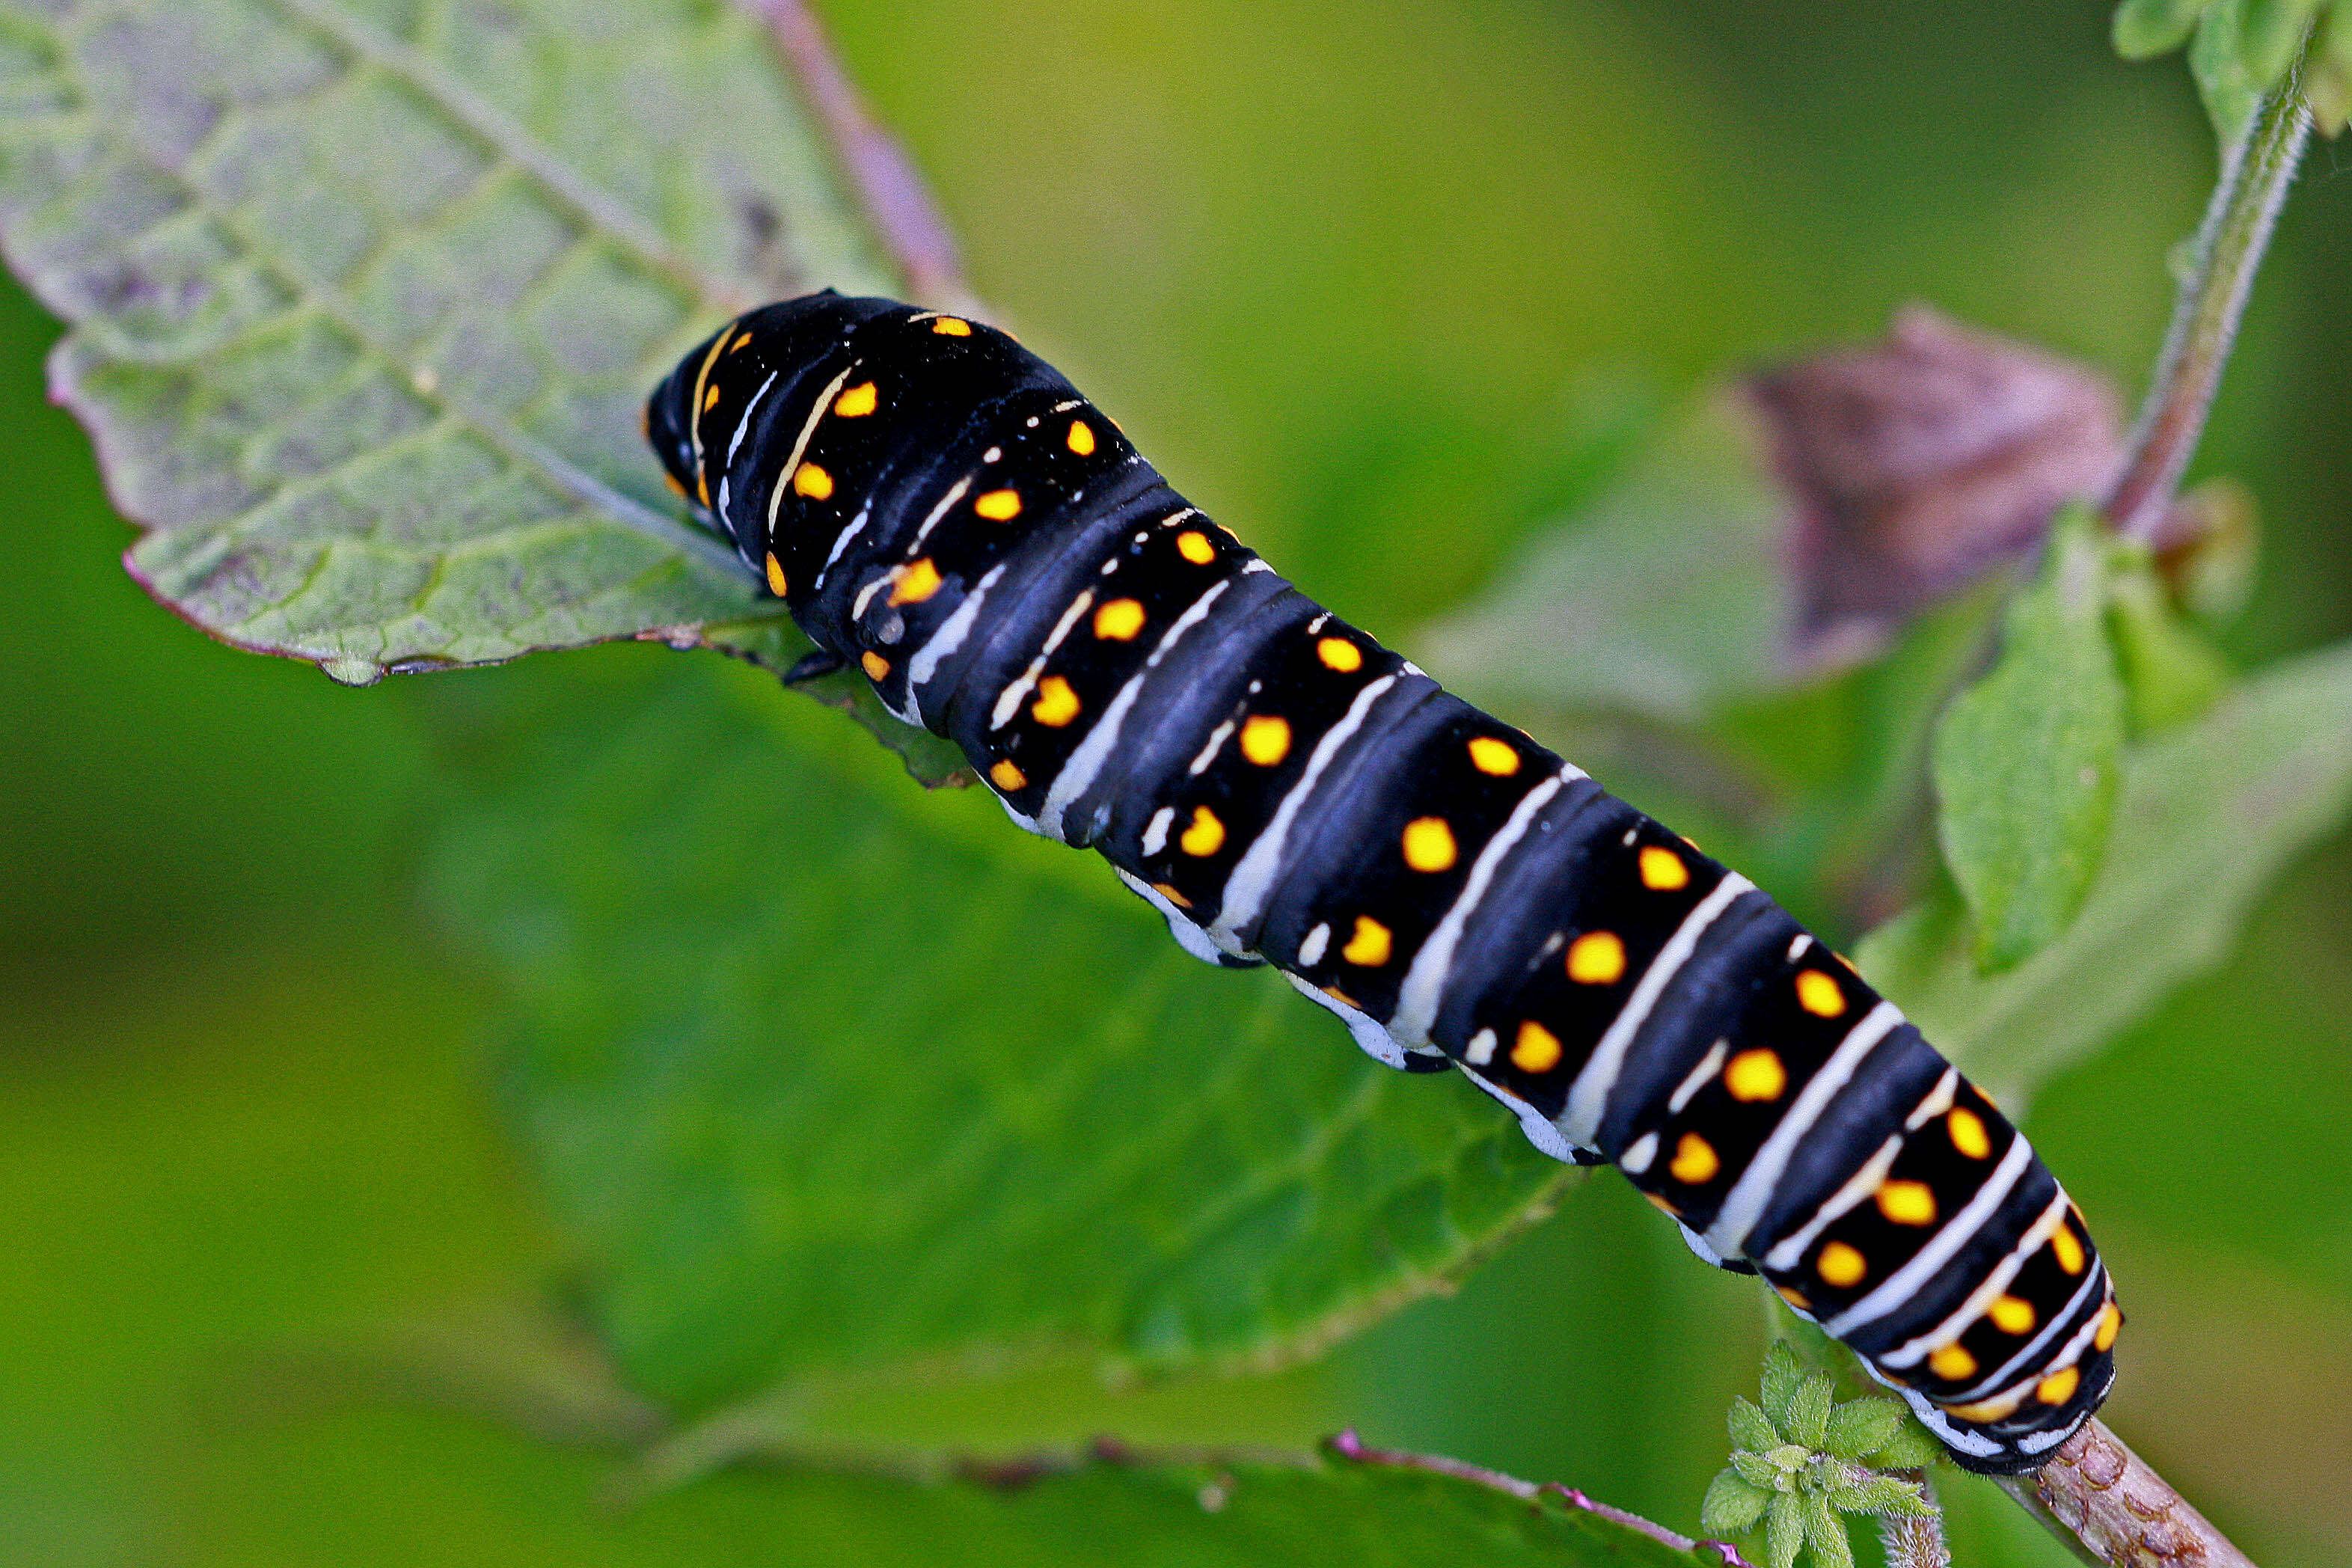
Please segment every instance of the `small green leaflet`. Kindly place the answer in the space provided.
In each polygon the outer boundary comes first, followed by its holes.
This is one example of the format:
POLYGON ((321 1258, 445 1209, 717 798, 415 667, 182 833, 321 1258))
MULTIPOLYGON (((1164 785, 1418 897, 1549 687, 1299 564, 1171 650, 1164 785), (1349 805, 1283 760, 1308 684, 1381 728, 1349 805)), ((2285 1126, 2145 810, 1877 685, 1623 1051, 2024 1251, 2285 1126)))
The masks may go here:
POLYGON ((2040 572, 2010 605, 2000 659, 1990 673, 1954 700, 1936 728, 1931 767, 1939 805, 1938 829, 1946 860, 1976 920, 1978 962, 1988 973, 2011 967, 2054 941, 2081 905, 2105 844, 2126 729, 2126 694, 2107 633, 2109 547, 2095 520, 2079 506, 2056 520, 2040 572))
POLYGON ((2126 59, 2147 60, 2188 45, 2190 69, 2223 148, 2231 147, 2245 135, 2263 98, 2284 80, 2308 35, 2313 40, 2302 88, 2322 131, 2332 135, 2342 129, 2352 105, 2352 21, 2345 5, 2327 0, 2122 0, 2114 16, 2113 35, 2116 49, 2126 59))

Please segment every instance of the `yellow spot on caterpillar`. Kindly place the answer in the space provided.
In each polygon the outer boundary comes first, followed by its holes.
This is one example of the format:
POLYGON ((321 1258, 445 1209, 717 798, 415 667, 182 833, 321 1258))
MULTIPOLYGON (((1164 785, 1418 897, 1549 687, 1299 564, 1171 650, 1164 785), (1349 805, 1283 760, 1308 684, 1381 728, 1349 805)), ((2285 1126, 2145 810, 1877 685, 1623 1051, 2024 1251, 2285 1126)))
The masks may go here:
POLYGON ((887 602, 891 606, 923 603, 935 595, 942 583, 941 576, 931 558, 923 557, 901 568, 887 602))
POLYGON ((1318 657, 1323 665, 1335 671, 1349 673, 1360 669, 1364 661, 1361 651, 1352 643, 1342 637, 1328 637, 1319 639, 1317 645, 1318 657))
POLYGON ((842 393, 835 401, 833 411, 837 416, 847 418, 864 417, 874 413, 878 405, 878 390, 876 383, 868 382, 842 393))
MULTIPOLYGON (((1055 728, 1066 727, 1080 712, 1080 700, 1067 679, 1060 676, 1048 676, 1039 683, 1037 699, 1031 711, 1039 723, 1055 728)), ((1217 832, 1222 840, 1222 827, 1217 832)), ((1189 834, 1186 847, 1190 848, 1189 834)))
POLYGON ((1760 1047, 1742 1051, 1729 1059, 1724 1076, 1727 1089, 1734 1100, 1748 1103, 1776 1100, 1787 1087, 1786 1068, 1775 1051, 1760 1047))
POLYGON ((2051 1246, 2054 1256, 2063 1271, 2071 1276, 2081 1275, 2088 1260, 2082 1243, 2066 1225, 2063 1224, 2052 1234, 2051 1246))
POLYGON ((1360 1005, 1355 998, 1336 986, 1325 986, 1321 989, 1325 994, 1347 1007, 1360 1010, 1360 1005))
POLYGON ((727 351, 730 355, 751 345, 753 340, 751 334, 747 331, 741 336, 736 339, 727 351))
POLYGON ((1548 1029, 1535 1020, 1526 1020, 1519 1026, 1510 1055, 1511 1062, 1521 1070, 1531 1073, 1545 1073, 1559 1064, 1563 1053, 1560 1040, 1548 1029))
POLYGON ((1392 939, 1389 929, 1369 917, 1358 916, 1355 920, 1351 938, 1342 950, 1341 956, 1351 964, 1367 968, 1385 965, 1392 953, 1392 939))
POLYGON ((1685 1131, 1678 1141, 1675 1156, 1669 1166, 1669 1173, 1676 1181, 1688 1185, 1703 1184, 1715 1177, 1722 1166, 1716 1150, 1696 1133, 1685 1131))
POLYGON ((1973 1423, 1988 1423, 2003 1419, 2014 1412, 2022 1399, 2022 1391, 2019 1390, 1965 1405, 1948 1405, 1940 1406, 1948 1414, 1961 1420, 1973 1423))
POLYGON ((1472 764, 1480 772, 1492 776, 1507 777, 1516 774, 1521 767, 1521 758, 1517 751, 1507 742, 1491 736, 1478 736, 1467 742, 1472 764))
POLYGON ((1801 1311, 1809 1311, 1811 1305, 1809 1299, 1800 1291, 1786 1286, 1775 1286, 1775 1289, 1790 1305, 1801 1311))
POLYGON ((861 655, 860 665, 871 679, 878 683, 889 674, 891 668, 890 661, 879 654, 869 650, 861 655))
POLYGON ((772 594, 780 598, 786 597, 788 589, 787 577, 778 558, 772 552, 765 555, 765 571, 767 584, 772 594))
POLYGON ((1915 1226, 1930 1225, 1937 1217, 1937 1206, 1933 1189, 1925 1183, 1912 1180, 1888 1180, 1881 1184, 1874 1197, 1880 1211, 1891 1223, 1915 1226))
POLYGON ((2036 1324, 2037 1313, 2032 1304, 2013 1295, 2004 1294, 1996 1299, 1988 1310, 1988 1315, 1998 1329, 2008 1334, 2021 1335, 2031 1331, 2036 1324))
POLYGON ((1082 420, 1073 420, 1067 432, 1066 446, 1071 452, 1081 457, 1091 456, 1097 449, 1097 439, 1090 426, 1082 420))
POLYGON ((1213 562, 1216 549, 1205 534, 1197 531, 1188 530, 1180 533, 1176 542, 1178 551, 1184 560, 1197 565, 1204 565, 1213 562))
POLYGON ((1992 1148, 1989 1131, 1980 1117, 1966 1107, 1957 1107, 1948 1112, 1947 1119, 1948 1131, 1955 1149, 1969 1158, 1980 1160, 1989 1156, 1992 1148))
POLYGON ((1123 598, 1107 602, 1097 609, 1093 619, 1093 627, 1096 637, 1108 640, 1128 641, 1136 637, 1146 622, 1146 612, 1139 601, 1131 598, 1123 598))
POLYGON ((2095 1350, 2103 1352, 2111 1349, 2118 1335, 2123 1320, 2119 1309, 2111 1301, 2104 1310, 2093 1341, 2095 1350))
POLYGON ((1626 970, 1626 954, 1622 942, 1616 934, 1607 931, 1592 931, 1579 937, 1570 946, 1566 959, 1566 971, 1570 980, 1586 984, 1610 984, 1621 980, 1626 970))
POLYGON ((1642 1194, 1657 1208, 1670 1216, 1679 1218, 1682 1210, 1661 1194, 1646 1192, 1642 1194))
POLYGON ((662 477, 665 484, 673 493, 683 499, 688 494, 685 487, 675 476, 665 469, 662 477))
POLYGON ((1458 850, 1453 833, 1444 818, 1432 816, 1414 819, 1403 830, 1402 840, 1403 856, 1409 867, 1418 871, 1434 873, 1450 869, 1457 861, 1458 850))
POLYGON ((1819 970, 1808 969, 1800 973, 1796 980, 1797 997, 1803 1011, 1825 1018, 1836 1018, 1845 1012, 1847 1004, 1842 989, 1834 979, 1819 970))
POLYGON ((1024 773, 1009 759, 1003 759, 992 765, 989 774, 991 780, 1000 790, 1009 793, 1025 788, 1027 781, 1024 773))
POLYGON ((2035 1396, 2042 1404, 2054 1406, 2063 1405, 2074 1395, 2081 1380, 2079 1369, 2069 1365, 2042 1379, 2035 1387, 2035 1396))
POLYGON ((1180 847, 1188 855, 1202 858, 1214 855, 1225 842, 1226 831, 1221 821, 1206 805, 1195 807, 1191 824, 1180 837, 1180 847))
POLYGON ((957 337, 968 337, 971 335, 972 330, 969 322, 956 317, 942 316, 933 319, 932 329, 935 334, 957 337))
POLYGON ((1979 1370, 1979 1364, 1976 1357, 1962 1345, 1955 1342, 1939 1348, 1928 1357, 1927 1365, 1936 1376, 1948 1382, 1958 1382, 1974 1377, 1979 1370))
POLYGON ((702 406, 702 412, 706 414, 717 405, 721 396, 721 388, 719 384, 713 383, 708 388, 702 406))
POLYGON ((1015 489, 1004 489, 984 493, 973 502, 975 512, 984 519, 995 521, 1009 521, 1020 515, 1022 509, 1021 498, 1015 489))
POLYGON ((1240 747, 1245 758, 1252 763, 1262 766, 1273 766, 1281 763, 1288 754, 1292 742, 1291 727, 1286 719, 1273 715, 1254 715, 1244 722, 1240 734, 1240 747))
POLYGON ((1192 907, 1192 901, 1171 885, 1164 882, 1153 885, 1153 889, 1179 908, 1188 910, 1192 907))
POLYGON ((1690 881, 1688 868, 1680 857, 1671 850, 1661 847, 1653 846, 1643 847, 1639 857, 1639 874, 1643 886, 1652 890, 1667 891, 1685 889, 1690 881))
POLYGON ((1823 1248, 1816 1263, 1816 1271, 1826 1283, 1837 1288, 1847 1288, 1858 1283, 1866 1275, 1866 1264, 1863 1256, 1856 1248, 1842 1241, 1832 1241, 1823 1248))
POLYGON ((804 461, 795 470, 793 480, 793 488, 799 496, 818 500, 828 500, 835 492, 834 479, 827 471, 814 463, 804 461))

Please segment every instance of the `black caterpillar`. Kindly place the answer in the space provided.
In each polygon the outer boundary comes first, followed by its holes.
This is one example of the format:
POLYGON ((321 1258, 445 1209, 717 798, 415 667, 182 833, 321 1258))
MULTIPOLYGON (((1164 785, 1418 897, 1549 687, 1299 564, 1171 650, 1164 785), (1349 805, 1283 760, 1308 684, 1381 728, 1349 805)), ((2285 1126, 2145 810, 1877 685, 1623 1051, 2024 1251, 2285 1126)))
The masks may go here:
POLYGON ((1615 1163, 1710 1263, 1763 1275, 1795 1309, 1853 1348, 1970 1469, 2011 1473, 2036 1468, 2105 1399, 2121 1315, 2079 1213, 2015 1128, 1842 962, 1758 889, 1307 599, 1185 501, 1061 375, 1001 332, 955 316, 826 292, 753 310, 688 355, 651 397, 647 431, 671 477, 738 547, 831 662, 856 661, 894 714, 956 741, 1024 828, 1103 854, 1192 954, 1226 965, 1272 963, 1391 1067, 1462 1072, 1516 1114, 1536 1146, 1563 1161, 1615 1163))

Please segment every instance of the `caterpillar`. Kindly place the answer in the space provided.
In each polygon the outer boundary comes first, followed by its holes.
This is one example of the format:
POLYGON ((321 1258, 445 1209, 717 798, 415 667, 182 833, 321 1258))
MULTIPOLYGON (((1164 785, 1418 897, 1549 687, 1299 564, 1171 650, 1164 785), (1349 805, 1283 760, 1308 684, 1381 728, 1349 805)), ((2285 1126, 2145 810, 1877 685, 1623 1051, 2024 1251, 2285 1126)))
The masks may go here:
POLYGON ((1192 955, 1229 967, 1270 963, 1390 1068, 1461 1071, 1555 1159, 1616 1165, 1710 1264, 1762 1277, 1902 1397, 1965 1468, 1997 1474, 2035 1469, 2105 1398, 2122 1315, 2079 1212, 2018 1130, 1847 965, 1755 887, 1307 598, 1176 493, 1108 418, 1011 336, 960 316, 826 291, 751 310, 688 354, 650 396, 645 428, 673 483, 734 546, 818 647, 816 667, 856 665, 895 717, 953 740, 1022 828, 1101 854, 1192 955))

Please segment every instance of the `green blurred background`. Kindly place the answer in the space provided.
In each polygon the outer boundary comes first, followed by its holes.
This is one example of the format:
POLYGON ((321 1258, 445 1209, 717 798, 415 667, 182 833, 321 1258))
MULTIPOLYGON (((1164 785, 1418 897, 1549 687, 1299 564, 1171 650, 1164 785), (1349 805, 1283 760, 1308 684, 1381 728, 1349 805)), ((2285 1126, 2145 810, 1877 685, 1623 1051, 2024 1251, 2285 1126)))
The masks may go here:
MULTIPOLYGON (((2166 252, 2192 226, 2211 176, 2210 138, 2178 61, 2127 68, 2108 53, 2102 0, 833 0, 822 6, 851 68, 943 193, 983 295, 1111 409, 1192 497, 1343 612, 1399 639, 1477 589, 1537 522, 1594 384, 1675 395, 1727 368, 1877 331, 1912 299, 2088 360, 2136 394, 2169 310, 2166 252)), ((5 996, 0 1042, 0 1560, 37 1563, 773 1561, 777 1543, 740 1475, 632 1510, 608 1506, 612 1460, 426 1401, 336 1397, 279 1371, 284 1349, 495 1318, 557 1277, 561 1259, 496 1120, 488 996, 419 911, 412 886, 464 710, 497 684, 561 705, 665 651, 628 647, 347 692, 309 669, 217 647, 145 599, 115 563, 124 542, 79 432, 42 401, 40 359, 57 329, 11 285, 0 301, 0 428, 18 518, 0 600, 5 996)), ((2030 1131, 2099 1225, 2134 1317, 2113 1423, 2273 1568, 2352 1556, 2352 851, 2339 835, 2265 900, 2233 962, 2040 1099, 2030 1131)), ((1264 1383, 981 1402, 950 1417, 976 1442, 1083 1436, 1304 1442, 1339 1426, 1557 1480, 1689 1529, 1761 1336, 1753 1287, 1705 1269, 1606 1176, 1451 1298, 1413 1307, 1314 1367, 1264 1383)), ((2258 595, 2227 641, 2245 665, 2352 635, 2352 153, 2322 143, 2294 195, 2199 470, 2240 475, 2259 497, 2269 537, 2258 595)), ((2060 1561, 2001 1505, 1957 1488, 1964 1564, 2060 1561)))

